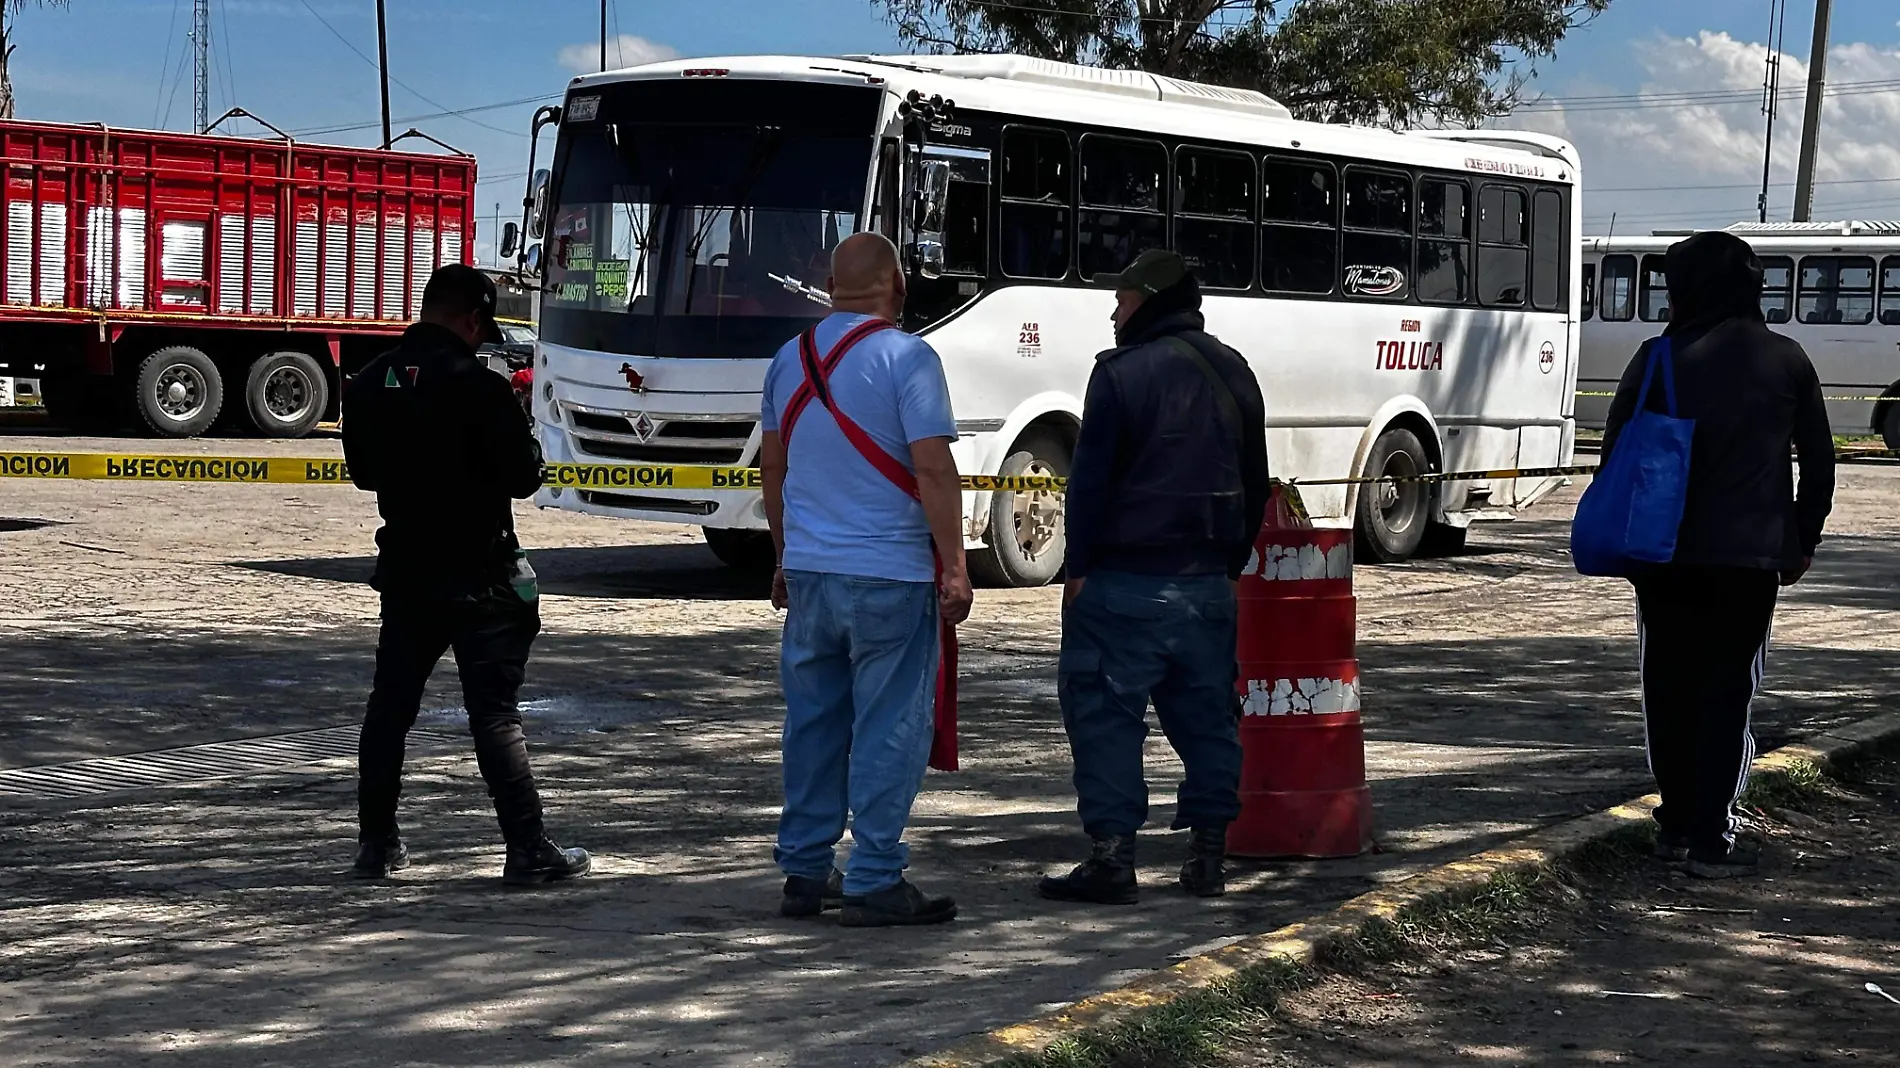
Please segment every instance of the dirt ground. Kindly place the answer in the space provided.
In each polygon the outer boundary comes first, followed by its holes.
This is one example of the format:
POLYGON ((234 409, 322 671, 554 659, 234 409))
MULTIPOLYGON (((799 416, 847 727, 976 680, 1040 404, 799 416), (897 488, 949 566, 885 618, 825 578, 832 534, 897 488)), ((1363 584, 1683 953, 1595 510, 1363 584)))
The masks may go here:
MULTIPOLYGON (((1143 903, 1121 911, 1052 907, 1034 897, 1034 877, 1082 854, 1053 679, 1058 637, 1057 591, 983 591, 963 636, 964 771, 929 778, 912 826, 914 878, 963 902, 958 923, 932 932, 856 932, 779 920, 770 851, 778 799, 777 617, 757 587, 718 567, 693 530, 521 509, 521 531, 543 577, 543 629, 524 694, 536 764, 557 835, 597 852, 597 876, 557 894, 499 894, 497 834, 471 758, 455 744, 412 752, 404 823, 417 865, 386 886, 344 879, 354 829, 348 761, 72 800, 10 798, 0 805, 0 1067, 167 1062, 191 1065, 688 1065, 830 1068, 884 1064, 1069 1002, 1210 947, 1305 917, 1381 883, 1647 790, 1627 587, 1577 578, 1563 553, 1572 489, 1517 522, 1478 530, 1467 555, 1357 571, 1368 755, 1380 851, 1351 861, 1241 864, 1228 898, 1200 903, 1168 890, 1183 840, 1160 830, 1145 839, 1143 903)), ((373 500, 345 488, 0 481, 0 770, 349 724, 360 715, 374 649, 373 500)), ((1847 467, 1831 536, 1811 578, 1785 596, 1757 726, 1763 748, 1885 708, 1900 679, 1900 467, 1847 467)), ((336 441, 169 443, 172 452, 335 456, 336 441)), ((1178 767, 1156 731, 1149 751, 1155 826, 1166 828, 1178 767)), ((0 438, 5 449, 153 451, 152 443, 18 436, 0 438)), ((457 731, 460 699, 448 664, 430 686, 424 725, 457 731)))
POLYGON ((1870 983, 1900 998, 1900 761, 1890 757, 1858 767, 1824 794, 1765 812, 1758 827, 1767 844, 1760 878, 1713 882, 1695 880, 1650 862, 1632 870, 1588 875, 1560 905, 1534 918, 1534 928, 1370 968, 1357 978, 1334 978, 1284 1000, 1279 1015, 1233 1043, 1223 1068, 1405 1068, 1470 1063, 1516 1066, 1656 1064, 1745 1068, 1822 1064, 1875 1066, 1900 1063, 1900 1005, 1867 988, 1870 983))

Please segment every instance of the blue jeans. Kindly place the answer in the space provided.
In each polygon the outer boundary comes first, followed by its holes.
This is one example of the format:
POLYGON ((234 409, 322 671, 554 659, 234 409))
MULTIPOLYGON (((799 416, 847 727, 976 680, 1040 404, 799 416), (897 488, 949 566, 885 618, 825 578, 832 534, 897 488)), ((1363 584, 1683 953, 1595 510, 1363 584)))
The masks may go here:
POLYGON ((1079 816, 1090 837, 1133 834, 1146 822, 1148 798, 1143 766, 1147 706, 1151 696, 1163 731, 1185 766, 1173 828, 1226 826, 1239 814, 1238 787, 1241 761, 1236 704, 1236 607, 1233 586, 1224 576, 1149 576, 1115 572, 1090 573, 1082 592, 1065 610, 1058 673, 1058 693, 1073 755, 1079 816))
POLYGON ((783 738, 784 804, 775 859, 787 875, 823 880, 829 874, 850 813, 853 844, 843 890, 854 897, 888 888, 900 881, 909 855, 902 837, 925 772, 933 736, 935 682, 940 656, 939 617, 935 584, 787 570, 789 609, 783 635, 781 679, 787 707, 783 738))

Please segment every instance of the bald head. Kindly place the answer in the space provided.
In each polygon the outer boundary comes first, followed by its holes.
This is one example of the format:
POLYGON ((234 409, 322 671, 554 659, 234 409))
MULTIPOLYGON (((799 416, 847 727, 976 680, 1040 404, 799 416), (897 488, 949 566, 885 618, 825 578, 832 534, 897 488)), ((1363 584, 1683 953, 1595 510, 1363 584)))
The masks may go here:
POLYGON ((846 238, 833 250, 828 288, 834 310, 876 315, 895 320, 901 312, 905 295, 905 283, 896 246, 887 238, 874 232, 862 232, 846 238))

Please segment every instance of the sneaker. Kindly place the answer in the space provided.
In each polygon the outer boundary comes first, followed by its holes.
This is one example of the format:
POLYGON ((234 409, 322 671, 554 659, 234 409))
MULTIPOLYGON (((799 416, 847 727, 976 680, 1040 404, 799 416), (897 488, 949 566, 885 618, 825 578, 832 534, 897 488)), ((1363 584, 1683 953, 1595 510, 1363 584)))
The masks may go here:
POLYGON ((1132 904, 1139 900, 1135 859, 1135 839, 1133 835, 1115 835, 1093 839, 1091 857, 1066 875, 1044 877, 1039 884, 1040 895, 1051 900, 1100 904, 1132 904))
POLYGON ((386 879, 394 872, 407 867, 409 862, 407 850, 399 837, 393 839, 360 841, 351 873, 356 877, 366 879, 386 879))
POLYGON ((1687 860, 1689 855, 1689 845, 1687 837, 1658 830, 1652 854, 1655 860, 1667 863, 1681 863, 1687 860))
POLYGON ((1687 870, 1693 876, 1706 879, 1722 879, 1758 875, 1760 864, 1760 847, 1739 843, 1720 853, 1710 850, 1690 849, 1687 855, 1687 870))
POLYGON ((825 911, 840 909, 843 905, 843 874, 834 868, 825 880, 817 880, 799 876, 788 876, 783 891, 780 912, 784 917, 808 917, 821 915, 825 911))
POLYGON ((1225 895, 1224 857, 1225 853, 1226 825, 1215 827, 1202 827, 1191 830, 1189 857, 1181 869, 1180 884, 1190 894, 1201 897, 1216 897, 1225 895))
POLYGON ((949 922, 957 917, 957 905, 951 897, 929 897, 908 881, 901 879, 895 886, 869 894, 842 897, 841 925, 849 927, 872 927, 926 925, 949 922))
POLYGON ((545 836, 537 843, 526 846, 509 846, 502 877, 504 884, 512 886, 532 886, 584 876, 591 871, 591 858, 585 849, 575 848, 564 849, 545 836))

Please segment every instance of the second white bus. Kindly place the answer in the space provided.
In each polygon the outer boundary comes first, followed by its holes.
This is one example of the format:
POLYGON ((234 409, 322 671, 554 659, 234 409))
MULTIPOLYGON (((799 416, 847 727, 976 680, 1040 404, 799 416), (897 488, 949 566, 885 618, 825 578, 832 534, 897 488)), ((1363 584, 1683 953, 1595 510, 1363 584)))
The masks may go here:
MULTIPOLYGON (((1267 396, 1274 474, 1297 479, 1564 465, 1571 459, 1580 294, 1577 152, 1559 138, 1492 131, 1409 133, 1302 122, 1259 93, 1011 56, 832 57, 751 57, 670 62, 576 78, 562 108, 551 174, 539 175, 528 232, 545 243, 535 418, 550 461, 749 465, 757 462, 759 394, 766 362, 781 344, 823 313, 828 250, 846 234, 875 228, 904 248, 911 275, 906 323, 942 353, 961 435, 953 450, 965 474, 1066 474, 1095 354, 1114 345, 1107 280, 1145 247, 1175 247, 1196 269, 1209 329, 1249 359, 1267 396)), ((1410 557, 1429 538, 1455 546, 1472 520, 1508 517, 1560 483, 1554 478, 1310 487, 1303 498, 1319 523, 1356 525, 1364 552, 1386 562, 1410 557)), ((570 488, 545 490, 538 503, 592 514, 696 524, 729 563, 769 561, 758 492, 570 488)), ((1058 575, 1064 543, 1059 494, 967 493, 967 540, 977 570, 997 583, 1039 585, 1058 575)))

